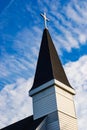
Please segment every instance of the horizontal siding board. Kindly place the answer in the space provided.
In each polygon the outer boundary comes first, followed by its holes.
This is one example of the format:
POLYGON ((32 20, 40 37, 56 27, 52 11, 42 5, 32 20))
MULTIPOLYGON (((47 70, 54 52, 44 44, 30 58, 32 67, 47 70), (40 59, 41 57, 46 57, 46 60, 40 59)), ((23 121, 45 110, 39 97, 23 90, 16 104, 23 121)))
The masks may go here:
POLYGON ((47 117, 47 122, 48 124, 58 120, 58 111, 57 111, 50 113, 47 117))
POLYGON ((57 119, 57 121, 50 123, 47 125, 47 130, 61 130, 59 128, 58 121, 57 119))
POLYGON ((74 100, 72 100, 58 93, 56 93, 57 105, 58 110, 63 112, 74 117, 76 117, 75 109, 74 100))
POLYGON ((46 115, 47 115, 47 121, 42 124, 40 124, 40 126, 35 130, 77 130, 77 121, 76 117, 75 108, 73 97, 73 95, 72 94, 67 92, 67 91, 61 89, 61 88, 55 86, 51 86, 53 87, 50 87, 38 93, 33 96, 33 107, 34 119, 37 119, 46 115))
POLYGON ((50 87, 38 93, 33 96, 33 102, 34 102, 49 95, 53 93, 55 93, 55 89, 53 85, 52 87, 50 87))
POLYGON ((73 95, 70 93, 62 89, 57 86, 55 86, 55 89, 56 93, 60 94, 66 97, 67 98, 71 99, 72 101, 73 99, 73 95))
POLYGON ((56 99, 55 94, 51 94, 33 103, 34 107, 33 105, 34 113, 34 119, 36 119, 40 117, 48 114, 52 112, 57 110, 56 99))
POLYGON ((74 118, 70 116, 60 112, 58 112, 59 118, 60 130, 77 130, 77 119, 74 118))

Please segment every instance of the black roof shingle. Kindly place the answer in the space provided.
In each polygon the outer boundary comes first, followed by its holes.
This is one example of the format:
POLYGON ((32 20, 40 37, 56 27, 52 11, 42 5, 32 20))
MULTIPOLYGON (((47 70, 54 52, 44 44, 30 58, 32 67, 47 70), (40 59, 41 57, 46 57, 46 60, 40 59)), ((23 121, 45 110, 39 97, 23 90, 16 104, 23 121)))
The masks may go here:
POLYGON ((71 86, 67 78, 63 68, 60 60, 55 47, 52 40, 50 35, 48 29, 45 28, 43 33, 41 45, 38 59, 36 70, 34 81, 33 85, 31 89, 31 90, 36 88, 45 83, 53 79, 56 79, 61 82, 69 86, 70 88, 71 86))
POLYGON ((28 117, 22 120, 10 125, 6 127, 1 129, 2 130, 36 130, 36 129, 40 123, 44 120, 45 117, 40 118, 36 120, 33 120, 33 116, 29 116, 31 117, 28 117))

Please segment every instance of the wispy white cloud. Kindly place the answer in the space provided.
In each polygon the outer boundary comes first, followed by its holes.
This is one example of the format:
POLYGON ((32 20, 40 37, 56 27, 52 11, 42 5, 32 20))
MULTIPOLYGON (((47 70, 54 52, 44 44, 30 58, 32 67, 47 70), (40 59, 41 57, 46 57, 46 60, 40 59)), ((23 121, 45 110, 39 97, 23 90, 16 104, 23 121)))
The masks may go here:
POLYGON ((81 57, 80 58, 79 60, 74 62, 70 62, 65 65, 65 69, 67 70, 67 74, 69 77, 70 81, 72 81, 73 87, 74 85, 77 90, 77 86, 79 89, 78 85, 79 87, 79 85, 81 86, 80 89, 82 87, 84 87, 82 88, 87 87, 83 85, 87 85, 83 83, 87 82, 87 75, 86 71, 87 61, 87 55, 85 55, 81 57), (75 78, 72 77, 76 76, 75 77, 75 78))
POLYGON ((0 78, 2 78, 8 81, 8 82, 13 80, 13 81, 20 77, 24 77, 25 75, 25 78, 27 74, 31 76, 32 76, 33 73, 34 75, 35 65, 36 67, 36 62, 39 51, 41 36, 41 30, 39 28, 35 27, 33 27, 31 31, 27 28, 25 28, 17 33, 12 42, 12 47, 16 53, 14 54, 8 54, 7 52, 3 52, 3 57, 1 61, 0 62, 0 78))
POLYGON ((75 24, 81 24, 82 23, 82 19, 80 15, 78 13, 72 6, 72 5, 69 4, 67 7, 66 13, 68 17, 69 18, 74 21, 77 23, 75 24))
POLYGON ((58 40, 60 45, 68 51, 70 52, 73 49, 71 48, 76 48, 80 49, 80 45, 86 44, 87 40, 87 35, 86 37, 87 32, 86 27, 87 29, 87 24, 86 19, 87 17, 85 17, 87 15, 86 11, 87 13, 87 8, 86 6, 87 2, 85 1, 86 2, 81 2, 78 0, 77 0, 73 2, 72 1, 67 3, 66 4, 61 6, 59 4, 59 8, 56 9, 58 10, 52 10, 51 6, 49 7, 50 9, 49 17, 51 20, 50 22, 52 23, 50 28, 52 27, 53 34, 52 34, 54 38, 54 41, 57 36, 57 40, 59 36, 59 40, 58 40), (55 36, 55 31, 57 32, 55 36), (85 6, 81 6, 81 4, 83 5, 85 6), (85 16, 84 15, 85 13, 85 16))
POLYGON ((22 78, 21 78, 17 80, 14 84, 8 85, 5 86, 0 93, 0 128, 5 127, 5 126, 17 121, 26 117, 32 114, 32 101, 28 94, 28 92, 32 85, 32 79, 34 78, 31 78, 27 80, 26 80, 22 78))
POLYGON ((79 130, 85 130, 87 128, 87 124, 86 122, 87 118, 86 114, 87 116, 87 100, 86 102, 87 98, 87 74, 86 70, 87 66, 87 55, 85 55, 81 57, 80 58, 78 61, 72 62, 67 63, 64 67, 66 71, 68 77, 71 84, 75 89, 76 91, 76 95, 75 99, 76 105, 78 124, 79 130))
POLYGON ((34 55, 34 51, 31 49, 33 48, 37 48, 35 49, 39 48, 40 44, 41 36, 41 29, 37 28, 39 27, 33 26, 31 30, 30 30, 27 28, 23 28, 23 30, 22 30, 17 33, 15 38, 14 39, 14 46, 15 50, 20 52, 20 54, 23 53, 23 56, 27 56, 28 53, 29 58, 32 59, 31 57, 33 56, 34 58, 36 54, 36 51, 34 55), (29 53, 30 52, 32 53, 29 53))
POLYGON ((75 23, 79 25, 80 23, 82 25, 83 23, 83 27, 86 23, 87 24, 85 20, 87 20, 87 16, 86 18, 87 14, 87 11, 86 13, 87 7, 86 8, 87 1, 74 0, 74 2, 70 2, 67 7, 67 12, 66 13, 69 18, 72 18, 70 19, 74 21, 75 22, 77 22, 75 23), (72 15, 71 16, 71 14, 72 14, 72 15))

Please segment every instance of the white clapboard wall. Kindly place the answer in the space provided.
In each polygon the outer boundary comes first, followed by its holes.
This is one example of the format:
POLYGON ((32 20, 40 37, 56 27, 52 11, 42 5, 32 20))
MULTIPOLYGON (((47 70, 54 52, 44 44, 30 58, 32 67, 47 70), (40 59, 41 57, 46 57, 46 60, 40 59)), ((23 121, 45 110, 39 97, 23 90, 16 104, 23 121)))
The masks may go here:
POLYGON ((38 127, 38 130, 44 130, 42 129, 46 128, 46 130, 77 130, 77 120, 76 116, 74 100, 73 95, 74 97, 75 93, 74 89, 73 89, 69 87, 64 85, 65 86, 61 86, 61 84, 57 85, 59 84, 53 84, 55 85, 47 86, 49 87, 43 89, 39 91, 34 94, 33 94, 32 98, 33 96, 33 106, 34 120, 39 119, 41 117, 45 116, 47 117, 46 122, 45 120, 41 128, 39 129, 38 127))

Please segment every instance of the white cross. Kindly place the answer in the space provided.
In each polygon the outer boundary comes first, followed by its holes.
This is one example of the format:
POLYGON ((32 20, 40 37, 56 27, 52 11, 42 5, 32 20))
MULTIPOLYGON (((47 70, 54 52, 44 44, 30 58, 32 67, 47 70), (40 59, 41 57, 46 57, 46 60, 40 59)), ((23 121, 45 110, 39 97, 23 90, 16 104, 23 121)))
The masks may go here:
POLYGON ((47 27, 47 21, 48 21, 50 20, 46 17, 46 13, 44 11, 44 14, 39 14, 43 17, 44 21, 44 25, 46 29, 47 27))

